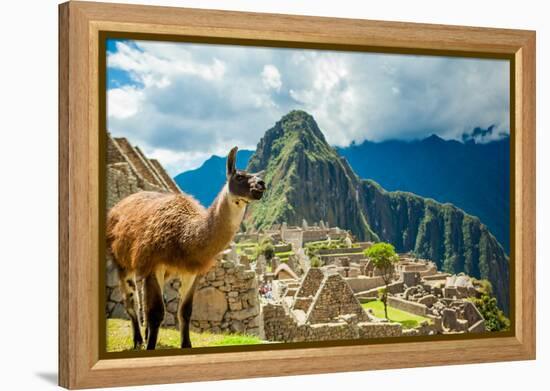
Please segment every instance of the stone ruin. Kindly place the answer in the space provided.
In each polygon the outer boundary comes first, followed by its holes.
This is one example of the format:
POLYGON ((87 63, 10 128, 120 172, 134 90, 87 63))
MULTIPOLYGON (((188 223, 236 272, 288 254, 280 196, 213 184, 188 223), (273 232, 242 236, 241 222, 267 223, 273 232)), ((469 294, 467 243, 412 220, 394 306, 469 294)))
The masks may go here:
POLYGON ((109 209, 120 200, 136 192, 145 190, 165 192, 170 192, 181 193, 180 189, 156 159, 148 159, 138 147, 133 147, 126 138, 114 138, 108 135, 107 144, 107 208, 109 209))
MULTIPOLYGON (((311 225, 304 219, 300 226, 289 226, 285 221, 281 224, 274 224, 267 229, 263 230, 263 233, 272 236, 276 235, 278 240, 282 241, 291 245, 295 249, 303 248, 306 243, 317 241, 321 241, 329 239, 336 240, 345 239, 350 233, 337 227, 330 227, 328 222, 321 221, 311 225)), ((254 232, 249 232, 237 235, 236 241, 245 240, 257 240, 258 233, 254 232)))
MULTIPOLYGON (((236 248, 232 245, 220 258, 212 269, 199 279, 194 298, 193 313, 191 319, 191 329, 195 331, 228 332, 241 332, 260 335, 260 307, 256 274, 250 267, 247 258, 237 256, 236 248)), ((107 142, 107 208, 111 207, 123 198, 136 192, 146 190, 181 193, 179 189, 157 160, 147 158, 138 147, 134 147, 124 138, 114 138, 109 135, 107 142)), ((111 260, 107 258, 106 279, 106 318, 128 318, 122 302, 123 297, 118 287, 118 279, 116 270, 111 260)), ((166 282, 164 289, 164 297, 166 308, 163 326, 170 327, 177 327, 177 311, 180 298, 178 291, 180 284, 179 279, 173 279, 166 282)))
MULTIPOLYGON (((413 258, 408 254, 401 254, 399 262, 395 265, 393 280, 388 286, 388 304, 392 307, 409 313, 427 318, 419 327, 402 330, 402 335, 422 335, 447 334, 485 331, 485 321, 476 306, 466 299, 480 294, 475 287, 471 278, 463 274, 453 275, 439 272, 434 262, 427 260, 413 258)), ((367 259, 356 249, 338 254, 342 249, 334 250, 323 250, 323 256, 328 256, 327 264, 319 269, 312 268, 301 283, 295 279, 275 282, 274 287, 274 296, 282 298, 283 310, 290 297, 294 299, 293 306, 288 306, 296 319, 301 320, 304 316, 295 310, 301 309, 307 313, 305 307, 310 304, 312 298, 304 299, 304 292, 311 283, 312 273, 326 273, 323 275, 339 275, 360 303, 377 299, 379 290, 385 284, 379 272, 368 259, 367 259), (357 254, 357 258, 351 258, 349 254, 357 254)), ((344 315, 349 313, 347 309, 340 307, 339 314, 344 315)), ((306 317, 309 324, 318 320, 306 317)), ((273 310, 282 316, 283 312, 279 309, 273 310)), ((364 244, 364 248, 371 244, 364 244)), ((270 330, 266 323, 265 328, 270 330)), ((316 281, 323 280, 318 277, 316 281)))
MULTIPOLYGON (((148 159, 138 147, 133 147, 126 138, 114 138, 108 135, 107 142, 107 193, 106 202, 108 210, 122 199, 134 193, 141 191, 180 192, 177 186, 157 160, 153 159, 148 159)), ((128 319, 123 303, 123 297, 118 287, 118 277, 114 266, 111 260, 107 257, 106 280, 106 318, 121 318, 128 319)), ((167 315, 166 319, 169 323, 173 316, 167 315)), ((176 291, 178 282, 174 282, 176 291)), ((171 282, 168 288, 172 288, 171 282)))
POLYGON ((466 299, 470 297, 477 297, 480 293, 475 287, 471 278, 463 273, 456 275, 451 275, 439 272, 433 261, 414 259, 407 255, 402 255, 396 267, 397 280, 394 285, 400 288, 395 290, 388 298, 388 304, 393 307, 417 315, 427 317, 433 322, 429 325, 425 324, 418 328, 404 331, 406 335, 445 334, 481 332, 485 332, 485 320, 474 304, 466 299))
MULTIPOLYGON (((330 227, 325 223, 309 225, 305 220, 300 227, 289 226, 285 223, 273 226, 268 230, 262 231, 258 239, 269 235, 278 251, 287 251, 289 243, 295 254, 289 257, 282 268, 277 257, 272 262, 274 273, 266 272, 265 261, 261 256, 255 266, 259 281, 271 284, 272 296, 263 306, 264 326, 267 340, 321 340, 331 334, 334 339, 349 337, 351 330, 342 319, 356 316, 344 307, 333 307, 338 316, 329 320, 317 319, 309 313, 312 298, 302 296, 303 287, 308 285, 313 273, 323 273, 322 281, 327 275, 336 276, 347 285, 357 300, 365 302, 377 299, 381 288, 385 286, 380 272, 364 254, 364 250, 372 246, 372 242, 353 242, 346 231, 330 227), (317 250, 316 255, 321 261, 321 269, 311 268, 311 261, 304 251, 305 238, 330 242, 329 230, 340 233, 344 247, 317 250), (329 334, 325 329, 315 325, 328 323, 331 327, 329 334), (325 334, 321 335, 308 330, 325 330, 325 334), (284 332, 283 327, 288 327, 290 331, 284 332)), ((476 307, 465 299, 478 295, 470 277, 463 275, 453 276, 440 272, 433 261, 417 258, 412 254, 399 254, 400 258, 394 269, 392 281, 387 287, 389 295, 388 301, 390 306, 429 319, 415 328, 402 330, 403 335, 447 334, 469 332, 482 332, 486 329, 484 319, 476 307)), ((370 323, 376 323, 376 319, 371 316, 370 323)))
POLYGON ((266 339, 271 341, 288 342, 319 341, 349 339, 398 336, 402 334, 401 324, 384 322, 371 316, 364 310, 351 289, 340 274, 323 268, 310 268, 306 275, 298 285, 294 282, 276 281, 278 289, 274 289, 274 298, 263 306, 263 327, 266 339))

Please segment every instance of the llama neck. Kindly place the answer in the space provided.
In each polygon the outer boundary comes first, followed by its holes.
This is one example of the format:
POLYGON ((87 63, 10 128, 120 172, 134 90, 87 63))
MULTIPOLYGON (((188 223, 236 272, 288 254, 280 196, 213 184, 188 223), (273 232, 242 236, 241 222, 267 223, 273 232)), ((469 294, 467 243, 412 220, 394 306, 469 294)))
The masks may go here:
POLYGON ((210 243, 210 249, 215 255, 224 250, 233 238, 239 228, 243 218, 246 206, 246 202, 235 197, 229 192, 226 184, 208 210, 205 227, 205 231, 202 236, 205 238, 205 243, 210 243))

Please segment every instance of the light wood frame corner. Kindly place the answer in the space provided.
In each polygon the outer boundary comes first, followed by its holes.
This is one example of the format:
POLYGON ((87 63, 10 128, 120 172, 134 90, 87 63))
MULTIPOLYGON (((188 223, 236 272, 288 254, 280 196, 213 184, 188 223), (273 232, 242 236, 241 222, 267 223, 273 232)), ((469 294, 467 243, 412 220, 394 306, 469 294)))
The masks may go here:
POLYGON ((531 31, 281 15, 82 2, 71 2, 59 5, 59 385, 69 388, 83 388, 302 374, 531 359, 535 357, 535 32, 531 31), (282 44, 318 47, 335 46, 351 50, 394 51, 433 54, 496 56, 510 59, 513 64, 513 133, 514 201, 512 206, 515 222, 512 249, 515 260, 513 274, 515 288, 512 303, 516 312, 512 336, 497 338, 416 342, 260 351, 250 354, 244 352, 122 359, 101 359, 98 341, 99 336, 98 275, 100 254, 99 219, 99 123, 98 76, 99 36, 102 31, 129 32, 264 43, 275 46, 282 44))

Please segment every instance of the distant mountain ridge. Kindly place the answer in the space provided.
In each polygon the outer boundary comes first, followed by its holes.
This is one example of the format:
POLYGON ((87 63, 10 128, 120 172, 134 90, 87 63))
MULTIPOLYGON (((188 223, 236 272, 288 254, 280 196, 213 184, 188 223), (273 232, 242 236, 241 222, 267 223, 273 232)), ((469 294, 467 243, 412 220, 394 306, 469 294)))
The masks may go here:
POLYGON ((493 128, 484 129, 477 128, 468 135, 464 135, 464 143, 452 140, 444 140, 435 135, 422 140, 412 141, 392 141, 374 142, 366 141, 361 144, 338 149, 339 154, 345 157, 359 177, 372 179, 388 190, 407 191, 445 203, 449 202, 478 217, 486 225, 509 253, 510 207, 510 138, 506 136, 498 140, 485 143, 476 143, 473 139, 492 134, 493 128))
MULTIPOLYGON (((477 217, 485 224, 509 253, 510 217, 508 212, 510 207, 510 177, 508 168, 510 163, 509 144, 509 137, 504 136, 499 140, 486 143, 475 143, 474 138, 492 131, 491 127, 486 130, 476 128, 471 134, 463 136, 464 142, 444 140, 435 135, 422 140, 400 141, 366 142, 344 148, 337 148, 338 153, 347 159, 353 169, 361 178, 374 180, 384 188, 391 191, 408 191, 443 203, 449 202, 477 217)), ((205 206, 209 206, 219 191, 225 180, 225 157, 211 156, 201 167, 177 175, 174 179, 182 190, 194 196, 205 206)), ((238 152, 238 168, 245 168, 254 151, 243 150, 238 152)))

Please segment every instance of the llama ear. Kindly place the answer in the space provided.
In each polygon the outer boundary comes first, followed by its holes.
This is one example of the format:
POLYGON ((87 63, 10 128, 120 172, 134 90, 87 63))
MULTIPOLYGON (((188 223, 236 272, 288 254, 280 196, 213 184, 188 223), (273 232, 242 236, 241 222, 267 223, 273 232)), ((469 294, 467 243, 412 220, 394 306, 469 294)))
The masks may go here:
POLYGON ((229 153, 227 160, 227 175, 228 177, 232 175, 236 170, 235 165, 236 167, 236 157, 238 148, 236 145, 229 153))

